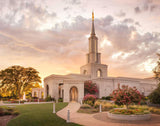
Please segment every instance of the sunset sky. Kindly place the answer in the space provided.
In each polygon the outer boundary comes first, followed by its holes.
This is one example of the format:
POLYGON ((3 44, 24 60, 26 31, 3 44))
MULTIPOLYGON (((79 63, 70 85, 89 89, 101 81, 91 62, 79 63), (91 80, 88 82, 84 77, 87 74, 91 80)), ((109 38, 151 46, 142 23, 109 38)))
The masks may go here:
POLYGON ((102 56, 102 63, 108 65, 108 72, 109 76, 120 76, 144 78, 153 76, 152 70, 155 66, 158 59, 156 53, 160 52, 160 0, 0 0, 0 70, 13 65, 20 65, 26 67, 32 67, 38 70, 42 79, 47 76, 53 74, 58 74, 79 73, 80 69, 80 66, 86 64, 86 53, 88 53, 88 39, 91 29, 91 18, 92 10, 94 10, 95 16, 95 26, 96 34, 99 40, 99 51, 102 56))

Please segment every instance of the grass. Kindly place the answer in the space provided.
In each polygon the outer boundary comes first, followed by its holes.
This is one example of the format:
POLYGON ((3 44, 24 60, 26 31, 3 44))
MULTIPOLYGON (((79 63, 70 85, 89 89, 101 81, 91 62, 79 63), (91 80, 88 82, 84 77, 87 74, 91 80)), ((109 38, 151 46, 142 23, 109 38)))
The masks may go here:
MULTIPOLYGON (((20 115, 10 121, 7 125, 8 126, 80 126, 80 125, 72 123, 66 123, 66 121, 62 119, 55 114, 51 113, 53 112, 53 105, 52 103, 48 103, 46 104, 41 104, 23 105, 17 105, 16 108, 20 113, 20 115)), ((69 103, 56 103, 56 111, 58 111, 65 107, 69 103)))

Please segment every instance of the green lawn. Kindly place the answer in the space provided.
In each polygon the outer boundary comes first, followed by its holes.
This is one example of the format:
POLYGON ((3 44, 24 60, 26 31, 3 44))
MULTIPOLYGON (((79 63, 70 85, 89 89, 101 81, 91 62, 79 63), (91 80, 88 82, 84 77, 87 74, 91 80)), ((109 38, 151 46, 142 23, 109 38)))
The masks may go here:
MULTIPOLYGON (((53 104, 51 103, 47 103, 49 104, 42 104, 26 105, 17 105, 16 107, 17 109, 20 113, 20 115, 15 118, 8 123, 7 126, 80 126, 80 125, 72 123, 66 123, 66 121, 62 119, 55 114, 51 113, 53 112, 53 104)), ((65 107, 69 103, 56 103, 56 111, 57 111, 65 107)))

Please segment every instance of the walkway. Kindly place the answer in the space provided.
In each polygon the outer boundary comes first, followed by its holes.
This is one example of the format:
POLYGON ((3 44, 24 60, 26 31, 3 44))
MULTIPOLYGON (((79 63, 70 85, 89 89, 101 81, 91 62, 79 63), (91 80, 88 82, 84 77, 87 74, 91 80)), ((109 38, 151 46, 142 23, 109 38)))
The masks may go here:
POLYGON ((136 125, 145 126, 149 126, 153 125, 156 126, 160 126, 160 116, 158 115, 152 115, 152 119, 148 121, 120 121, 112 120, 108 118, 107 117, 107 113, 105 112, 93 114, 89 114, 77 113, 77 111, 80 107, 80 104, 78 103, 69 103, 68 106, 61 110, 57 112, 57 115, 66 120, 67 118, 67 110, 70 110, 70 121, 76 123, 87 126, 138 126, 136 125))

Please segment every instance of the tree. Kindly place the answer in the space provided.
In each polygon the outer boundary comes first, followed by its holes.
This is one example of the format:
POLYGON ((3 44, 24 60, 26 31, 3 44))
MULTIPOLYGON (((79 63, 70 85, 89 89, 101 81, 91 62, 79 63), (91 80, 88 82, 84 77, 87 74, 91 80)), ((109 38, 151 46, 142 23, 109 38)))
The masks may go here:
POLYGON ((150 94, 149 95, 150 102, 156 104, 160 104, 160 54, 156 54, 159 56, 159 60, 157 61, 157 65, 154 69, 153 71, 155 78, 156 80, 157 78, 158 83, 159 83, 156 89, 150 94))
POLYGON ((160 83, 160 54, 156 54, 159 56, 159 60, 157 61, 157 65, 153 70, 153 72, 156 80, 157 79, 160 83))
POLYGON ((136 87, 133 88, 123 85, 121 89, 119 85, 118 88, 119 89, 114 90, 112 94, 111 93, 112 99, 115 103, 115 104, 120 105, 126 105, 126 106, 128 110, 128 106, 132 103, 136 103, 140 104, 141 100, 144 98, 136 88, 136 87))
POLYGON ((92 94, 98 93, 98 89, 95 83, 92 83, 92 81, 85 81, 84 84, 84 90, 85 94, 89 94, 87 93, 92 94))
POLYGON ((10 96, 14 95, 18 98, 22 98, 24 92, 30 91, 33 88, 39 86, 39 84, 41 81, 41 79, 38 74, 40 73, 35 69, 31 67, 25 68, 21 66, 12 66, 10 67, 0 71, 0 89, 4 92, 2 93, 8 96, 10 96))

